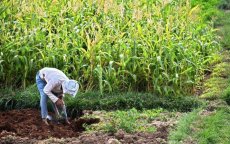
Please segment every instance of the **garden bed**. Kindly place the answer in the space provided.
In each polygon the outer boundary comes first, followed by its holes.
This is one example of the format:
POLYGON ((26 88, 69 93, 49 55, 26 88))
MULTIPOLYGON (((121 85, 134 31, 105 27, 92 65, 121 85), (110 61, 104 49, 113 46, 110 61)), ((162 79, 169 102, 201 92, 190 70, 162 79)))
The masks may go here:
POLYGON ((168 125, 163 125, 157 126, 157 130, 151 133, 145 132, 126 133, 125 131, 120 130, 115 133, 111 133, 95 132, 88 133, 84 132, 84 127, 82 125, 96 123, 100 120, 96 118, 90 118, 82 117, 78 118, 70 119, 71 125, 59 124, 54 123, 49 120, 49 126, 42 123, 40 116, 40 111, 36 109, 22 109, 20 110, 15 110, 0 112, 0 139, 1 143, 40 143, 38 142, 47 143, 105 143, 112 142, 131 143, 166 143, 168 135, 169 127, 168 125))
POLYGON ((0 137, 2 137, 10 133, 13 133, 18 136, 25 137, 41 139, 43 139, 51 137, 63 138, 68 137, 74 137, 79 136, 79 132, 84 131, 84 129, 83 125, 86 124, 90 124, 94 123, 99 122, 99 119, 92 118, 78 119, 70 119, 71 125, 61 124, 63 123, 57 123, 50 121, 49 122, 49 126, 46 125, 42 122, 39 111, 35 109, 23 109, 19 110, 14 110, 3 112, 0 113, 0 133, 1 131, 0 137))

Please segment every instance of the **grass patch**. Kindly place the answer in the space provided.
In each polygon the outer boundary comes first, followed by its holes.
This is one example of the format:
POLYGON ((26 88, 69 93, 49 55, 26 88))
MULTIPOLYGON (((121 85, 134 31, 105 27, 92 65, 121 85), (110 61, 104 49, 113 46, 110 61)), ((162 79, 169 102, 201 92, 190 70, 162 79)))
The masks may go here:
MULTIPOLYGON (((224 34, 224 37, 223 37, 221 42, 223 46, 224 47, 229 50, 230 50, 230 40, 229 42, 230 38, 230 25, 226 25, 222 28, 221 32, 223 36, 224 34)), ((230 14, 227 15, 230 16, 230 14)), ((227 19, 230 20, 230 18, 227 19)))
POLYGON ((215 22, 215 27, 217 27, 217 31, 218 29, 217 33, 221 38, 221 43, 224 48, 228 50, 230 49, 230 40, 229 42, 230 36, 230 13, 229 11, 225 12, 223 11, 222 13, 215 22))
POLYGON ((210 100, 220 98, 221 94, 222 96, 223 90, 224 89, 227 87, 228 83, 229 80, 224 78, 218 77, 214 77, 209 79, 204 83, 205 90, 204 93, 199 97, 202 98, 208 99, 210 100))
POLYGON ((206 117, 202 117, 198 123, 198 131, 194 132, 195 138, 196 140, 197 138, 198 143, 203 144, 229 144, 230 142, 230 123, 229 121, 230 117, 230 113, 229 109, 225 108, 225 109, 218 110, 217 112, 211 115, 206 117))
POLYGON ((215 77, 221 77, 228 78, 230 75, 230 67, 229 63, 225 62, 223 62, 218 64, 217 64, 213 70, 212 76, 215 77))
POLYGON ((230 23, 229 19, 230 21, 229 14, 230 16, 229 12, 221 11, 221 13, 217 18, 215 22, 214 20, 214 26, 218 28, 221 26, 228 25, 230 24, 230 23))
POLYGON ((230 51, 228 50, 229 51, 224 51, 222 54, 222 61, 226 62, 230 62, 230 51))
POLYGON ((230 104, 230 84, 224 91, 222 97, 227 103, 229 106, 230 104))
POLYGON ((230 0, 221 0, 221 3, 219 7, 220 9, 229 10, 230 10, 230 0))
POLYGON ((129 133, 138 132, 153 132, 157 129, 152 125, 151 124, 152 120, 156 118, 162 111, 162 109, 158 109, 148 110, 138 111, 137 109, 133 108, 132 109, 125 111, 121 111, 119 110, 111 112, 104 113, 104 115, 100 115, 101 119, 103 119, 103 121, 102 121, 98 124, 87 126, 87 129, 90 131, 102 131, 106 132, 115 133, 120 129, 129 133))
POLYGON ((179 120, 176 130, 170 132, 169 141, 170 144, 184 143, 188 143, 193 142, 201 144, 228 144, 230 141, 230 121, 229 123, 230 115, 230 109, 225 104, 224 106, 217 108, 217 110, 216 111, 212 111, 210 114, 206 115, 201 115, 201 109, 194 110, 193 112, 187 114, 179 120))
POLYGON ((210 76, 207 77, 209 78, 205 80, 203 85, 204 89, 202 96, 201 94, 200 97, 201 98, 203 98, 211 100, 219 98, 223 95, 223 90, 227 88, 229 84, 230 80, 230 63, 229 65, 230 59, 229 54, 230 54, 228 50, 224 50, 221 54, 221 61, 213 65, 212 72, 210 76))
POLYGON ((184 116, 180 119, 176 128, 176 130, 170 132, 169 137, 169 143, 171 144, 175 144, 182 143, 183 140, 190 135, 191 129, 191 127, 194 121, 198 118, 199 114, 197 113, 202 109, 197 109, 189 113, 185 114, 185 116, 184 116))

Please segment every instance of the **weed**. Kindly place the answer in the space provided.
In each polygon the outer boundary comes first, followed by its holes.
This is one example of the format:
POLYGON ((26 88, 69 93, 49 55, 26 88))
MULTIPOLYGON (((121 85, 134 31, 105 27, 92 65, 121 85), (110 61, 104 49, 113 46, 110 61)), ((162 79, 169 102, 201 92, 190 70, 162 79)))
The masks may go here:
POLYGON ((151 126, 151 121, 158 116, 162 111, 162 109, 158 109, 148 110, 139 111, 134 108, 131 109, 126 111, 122 111, 118 110, 117 111, 109 112, 102 116, 101 116, 103 120, 102 122, 93 126, 88 126, 92 128, 88 128, 88 129, 93 130, 100 130, 108 132, 114 133, 121 129, 121 130, 125 131, 129 133, 136 132, 153 132, 156 130, 154 126, 152 124, 151 126))

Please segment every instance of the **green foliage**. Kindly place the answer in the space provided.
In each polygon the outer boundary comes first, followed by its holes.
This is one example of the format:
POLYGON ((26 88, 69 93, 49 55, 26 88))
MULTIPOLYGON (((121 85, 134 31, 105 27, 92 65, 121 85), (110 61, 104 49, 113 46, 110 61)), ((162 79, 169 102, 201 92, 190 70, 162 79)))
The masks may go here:
POLYGON ((200 6, 202 10, 201 14, 202 14, 204 20, 211 20, 217 16, 221 14, 220 13, 217 8, 218 8, 218 7, 220 4, 220 0, 191 0, 192 6, 196 6, 198 5, 200 6))
POLYGON ((230 83, 228 86, 224 91, 222 95, 222 98, 226 101, 229 106, 230 104, 230 83))
MULTIPOLYGON (((22 90, 14 91, 12 88, 8 89, 4 89, 0 90, 2 94, 0 96, 0 109, 3 110, 17 109, 30 108, 39 108, 40 106, 40 97, 39 93, 37 89, 37 87, 35 84, 28 87, 24 90, 22 90)), ((48 108, 51 109, 51 104, 49 100, 48 103, 48 108)))
POLYGON ((200 97, 200 98, 211 99, 215 99, 220 98, 221 94, 222 96, 223 90, 224 89, 228 86, 228 84, 229 80, 225 78, 219 77, 215 77, 208 79, 204 84, 204 89, 205 89, 203 93, 200 97))
POLYGON ((218 17, 218 18, 215 23, 215 27, 219 28, 218 29, 218 31, 217 31, 219 36, 221 37, 221 43, 224 48, 229 50, 230 48, 230 40, 229 42, 230 36, 230 12, 222 12, 222 15, 218 17))
POLYGON ((201 109, 198 109, 190 113, 183 117, 182 118, 179 122, 175 131, 170 131, 169 142, 171 144, 186 143, 187 140, 190 141, 201 144, 228 144, 230 139, 230 126, 229 128, 230 108, 225 106, 215 111, 209 112, 211 114, 207 114, 201 115, 201 109))
POLYGON ((0 110, 11 109, 12 107, 12 96, 16 95, 15 94, 15 91, 14 93, 12 88, 7 88, 9 89, 1 89, 0 92, 0 110))
POLYGON ((12 89, 4 89, 0 91, 3 92, 0 98, 1 111, 2 110, 14 109, 29 108, 34 108, 39 106, 39 94, 36 85, 31 85, 31 86, 24 90, 21 90, 17 91, 17 92, 12 89))
POLYGON ((195 134, 195 137, 200 144, 226 144, 230 143, 230 123, 229 121, 230 117, 230 113, 229 109, 221 109, 223 110, 218 110, 215 114, 205 117, 203 117, 199 124, 199 132, 198 130, 195 134))
POLYGON ((39 97, 40 97, 39 93, 37 89, 37 87, 35 84, 30 86, 25 90, 22 90, 19 94, 14 97, 15 104, 15 108, 35 108, 40 106, 39 97))
MULTIPOLYGON (((229 42, 230 36, 230 25, 225 25, 221 31, 222 31, 222 35, 224 35, 224 36, 221 42, 222 42, 223 47, 229 50, 230 50, 230 40, 229 42)), ((230 13, 227 15, 230 16, 230 13)), ((230 20, 229 16, 228 19, 230 20)))
MULTIPOLYGON (((66 103, 68 112, 70 116, 75 116, 80 114, 82 110, 115 110, 128 109, 135 108, 140 110, 145 109, 162 108, 167 109, 173 111, 173 110, 184 111, 189 111, 202 105, 203 102, 194 97, 183 96, 171 97, 161 97, 148 93, 113 93, 102 95, 100 95, 100 92, 89 92, 85 93, 78 93, 75 99, 67 95, 64 97, 66 103)), ((30 87, 17 93, 13 92, 13 95, 7 93, 0 98, 0 106, 2 110, 7 109, 34 107, 39 108, 39 96, 38 91, 35 84, 30 87)))
POLYGON ((182 111, 191 111, 191 110, 200 106, 204 103, 203 102, 194 97, 179 96, 177 97, 163 97, 155 96, 151 94, 147 93, 124 93, 118 94, 114 93, 109 95, 101 96, 97 93, 93 92, 95 93, 87 93, 80 95, 78 95, 75 99, 67 100, 67 106, 71 111, 70 110, 71 115, 73 115, 78 112, 85 109, 98 110, 115 110, 126 109, 135 108, 140 110, 145 109, 163 108, 166 109, 173 111, 173 110, 182 111))
POLYGON ((223 63, 216 64, 214 68, 212 73, 212 77, 222 77, 226 78, 230 77, 230 66, 228 62, 221 62, 223 63))
POLYGON ((200 10, 197 6, 192 7, 189 1, 175 0, 171 1, 147 0, 138 0, 124 1, 116 0, 106 1, 96 0, 44 1, 23 0, 19 1, 9 0, 2 0, 0 8, 0 80, 5 86, 11 85, 25 87, 34 82, 34 78, 37 70, 45 66, 54 67, 61 69, 70 77, 79 81, 82 90, 88 91, 93 90, 99 90, 101 95, 103 92, 128 91, 149 91, 154 92, 160 95, 177 95, 183 93, 192 93, 192 89, 200 80, 203 70, 214 54, 219 48, 212 26, 202 21, 200 10))
MULTIPOLYGON (((226 50, 222 51, 220 54, 220 62, 214 65, 213 68, 211 75, 209 76, 210 78, 204 82, 204 93, 200 96, 201 98, 212 99, 220 98, 221 96, 229 103, 228 97, 230 72, 230 63, 229 65, 230 57, 229 55, 230 51, 228 50, 230 47, 230 40, 229 42, 230 36, 230 26, 229 28, 230 22, 230 14, 229 12, 225 12, 223 11, 217 18, 215 22, 215 26, 218 29, 217 34, 221 37, 221 41, 222 45, 226 50)), ((219 3, 221 4, 225 1, 223 0, 223 1, 219 3)))
POLYGON ((220 9, 229 10, 230 8, 230 0, 221 0, 221 4, 219 6, 220 9))
POLYGON ((199 96, 201 97, 199 98, 203 98, 211 100, 220 98, 223 94, 224 90, 228 87, 230 80, 230 68, 229 59, 230 59, 229 55, 229 51, 225 50, 220 55, 221 60, 220 62, 213 65, 212 72, 210 75, 206 76, 208 78, 204 81, 203 86, 203 94, 199 96))
MULTIPOLYGON (((175 144, 180 143, 185 143, 216 144, 226 144, 230 143, 230 126, 229 128, 230 111, 229 107, 221 99, 220 102, 215 104, 216 101, 211 101, 210 103, 214 103, 214 110, 213 110, 213 105, 209 104, 206 110, 202 110, 202 111, 198 109, 182 118, 179 122, 176 130, 170 132, 169 143, 175 144), (181 120, 185 120, 184 122, 181 120)), ((224 50, 221 54, 222 62, 215 65, 211 75, 208 75, 208 80, 205 81, 204 86, 205 90, 203 95, 200 96, 209 99, 214 99, 219 98, 222 96, 229 105, 230 101, 230 97, 229 78, 229 68, 230 70, 229 62, 230 58, 229 57, 229 51, 224 50)), ((218 32, 222 39, 223 46, 227 49, 229 48, 229 27, 228 29, 229 21, 229 14, 227 11, 226 13, 222 13, 222 15, 218 15, 218 18, 215 23, 215 27, 219 28, 218 32)), ((205 1, 207 0, 194 0, 194 2, 202 2, 207 3, 207 6, 216 0, 205 1)), ((223 1, 228 2, 223 0, 223 1)))
POLYGON ((191 128, 194 121, 198 118, 200 109, 197 109, 192 112, 185 114, 186 115, 182 117, 179 121, 177 126, 175 130, 170 132, 169 139, 169 143, 172 144, 179 144, 184 142, 181 142, 191 134, 191 128))
POLYGON ((162 109, 158 109, 148 110, 139 111, 134 108, 131 109, 126 111, 121 111, 119 110, 111 112, 106 113, 103 117, 103 121, 102 122, 91 127, 91 130, 101 130, 106 132, 110 132, 114 133, 121 129, 129 133, 136 132, 153 132, 156 130, 154 126, 149 124, 151 123, 151 121, 159 115, 162 111, 162 109))

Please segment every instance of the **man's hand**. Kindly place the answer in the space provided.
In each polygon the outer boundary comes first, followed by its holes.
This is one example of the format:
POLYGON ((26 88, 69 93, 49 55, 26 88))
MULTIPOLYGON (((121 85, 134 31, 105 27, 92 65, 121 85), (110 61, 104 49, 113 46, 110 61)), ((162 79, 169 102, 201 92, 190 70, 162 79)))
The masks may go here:
POLYGON ((63 94, 61 94, 57 95, 58 98, 62 100, 63 98, 63 94))
POLYGON ((58 99, 55 103, 58 107, 63 107, 64 105, 64 103, 62 99, 58 99))

